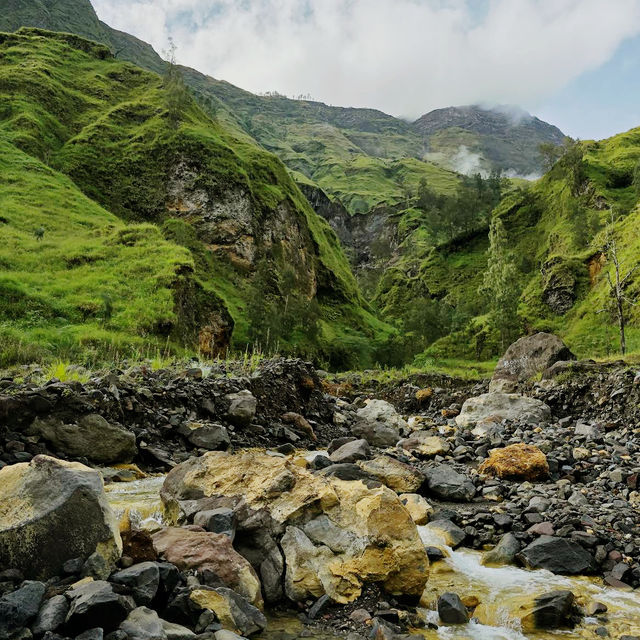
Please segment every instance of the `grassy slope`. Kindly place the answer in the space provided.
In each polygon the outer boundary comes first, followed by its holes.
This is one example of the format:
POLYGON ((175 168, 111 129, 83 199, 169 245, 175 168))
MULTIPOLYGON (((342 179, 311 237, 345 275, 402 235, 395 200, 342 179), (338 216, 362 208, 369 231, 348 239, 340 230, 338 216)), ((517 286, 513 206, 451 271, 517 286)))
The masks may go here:
MULTIPOLYGON (((188 157, 199 169, 202 188, 220 192, 239 186, 250 193, 256 215, 266 218, 285 200, 299 218, 298 224, 309 229, 312 242, 310 258, 318 278, 318 297, 323 309, 322 332, 328 352, 342 340, 359 342, 360 352, 369 358, 376 333, 386 334, 390 328, 377 321, 363 306, 353 275, 335 236, 325 221, 314 213, 280 162, 245 136, 236 136, 221 123, 210 120, 193 103, 188 108, 184 123, 177 132, 167 126, 160 78, 112 58, 106 49, 75 37, 27 31, 15 36, 2 36, 0 130, 11 143, 72 177, 88 196, 125 219, 162 223, 168 218, 164 204, 167 165, 177 157, 188 157)), ((185 243, 195 255, 199 254, 197 275, 200 286, 225 300, 239 327, 239 340, 246 339, 246 300, 251 293, 246 276, 212 260, 196 237, 185 243)), ((174 233, 171 238, 182 242, 189 232, 174 233)))
MULTIPOLYGON (((582 142, 588 183, 579 199, 573 196, 568 183, 566 169, 560 163, 546 176, 526 190, 518 190, 504 200, 493 214, 502 217, 513 248, 513 254, 519 268, 523 291, 518 313, 528 330, 546 330, 558 333, 580 357, 600 357, 615 353, 619 342, 615 320, 608 312, 598 313, 610 303, 605 274, 613 268, 607 264, 598 272, 597 260, 605 239, 604 227, 610 219, 612 208, 624 215, 614 226, 621 261, 626 272, 638 264, 640 253, 640 203, 631 181, 632 170, 640 158, 640 127, 602 142, 582 142), (555 313, 544 301, 544 291, 551 281, 567 286, 575 292, 576 302, 566 314, 555 313), (575 227, 595 223, 600 230, 587 244, 580 244, 575 227), (581 219, 573 223, 568 213, 578 200, 584 207, 581 219)), ((465 241, 436 249, 423 264, 419 278, 421 286, 432 296, 455 304, 476 301, 486 262, 487 239, 485 233, 465 241)), ((439 355, 473 357, 474 334, 482 324, 481 314, 467 330, 436 343, 430 352, 439 355)), ((631 322, 626 334, 630 351, 640 351, 640 307, 629 310, 631 322)), ((640 270, 632 280, 627 295, 637 298, 640 294, 640 270)), ((483 308, 469 308, 479 315, 483 308)))

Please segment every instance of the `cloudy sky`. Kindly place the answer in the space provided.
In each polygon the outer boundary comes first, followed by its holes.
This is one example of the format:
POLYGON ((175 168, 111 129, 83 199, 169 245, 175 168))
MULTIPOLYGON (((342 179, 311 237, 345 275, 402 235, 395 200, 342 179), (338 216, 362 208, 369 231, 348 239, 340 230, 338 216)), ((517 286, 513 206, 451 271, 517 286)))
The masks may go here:
POLYGON ((314 98, 334 105, 378 108, 391 114, 412 119, 436 107, 474 103, 519 105, 578 138, 601 138, 640 125, 640 0, 92 0, 98 14, 107 23, 150 42, 159 52, 166 50, 169 36, 176 42, 179 62, 254 92, 275 91, 288 95, 311 94, 314 98))

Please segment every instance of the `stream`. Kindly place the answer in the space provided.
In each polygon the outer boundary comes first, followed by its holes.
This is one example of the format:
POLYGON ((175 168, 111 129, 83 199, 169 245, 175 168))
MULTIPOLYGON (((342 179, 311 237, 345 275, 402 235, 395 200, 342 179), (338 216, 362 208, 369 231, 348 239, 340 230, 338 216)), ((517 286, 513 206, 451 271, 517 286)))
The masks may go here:
MULTIPOLYGON (((625 635, 640 635, 640 593, 605 587, 599 578, 559 576, 543 570, 531 571, 511 566, 499 567, 486 567, 481 564, 481 553, 469 550, 452 550, 433 532, 424 527, 418 527, 423 543, 441 548, 447 557, 443 560, 432 565, 430 577, 422 601, 435 603, 439 594, 448 591, 454 592, 463 597, 475 596, 479 601, 472 621, 467 625, 439 626, 438 630, 414 630, 429 640, 558 640, 564 638, 597 638, 595 631, 598 626, 606 626, 612 639, 625 635), (574 593, 580 606, 595 600, 606 605, 608 622, 601 618, 585 618, 581 625, 572 630, 547 632, 522 633, 519 621, 522 614, 522 607, 531 602, 535 596, 558 589, 568 589, 574 593)), ((133 526, 154 528, 163 522, 162 505, 159 494, 165 476, 151 476, 134 482, 109 484, 105 487, 108 499, 119 521, 128 520, 133 526)), ((296 640, 304 627, 293 614, 291 618, 279 617, 270 619, 268 631, 254 638, 261 640, 296 640)), ((303 636, 312 640, 329 640, 343 637, 308 627, 303 636)), ((440 625, 437 612, 433 608, 420 610, 425 620, 440 625)))

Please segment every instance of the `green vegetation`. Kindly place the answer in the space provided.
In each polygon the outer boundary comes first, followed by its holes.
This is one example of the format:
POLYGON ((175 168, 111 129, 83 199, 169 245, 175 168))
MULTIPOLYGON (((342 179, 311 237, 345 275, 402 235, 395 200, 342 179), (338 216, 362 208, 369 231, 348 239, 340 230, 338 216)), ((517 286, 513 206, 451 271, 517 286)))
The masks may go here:
POLYGON ((3 224, 13 241, 0 265, 4 289, 2 362, 31 358, 23 351, 68 359, 92 352, 154 350, 168 341, 172 350, 200 349, 206 356, 226 347, 233 327, 233 347, 242 348, 256 337, 251 324, 254 300, 268 300, 271 309, 286 308, 285 327, 278 337, 278 351, 304 353, 336 368, 373 363, 378 343, 393 331, 368 311, 334 232, 310 207, 279 160, 217 119, 212 121, 185 93, 174 65, 164 79, 117 60, 104 47, 73 36, 26 29, 15 35, 0 34, 0 131, 3 163, 3 224), (272 276, 268 283, 252 276, 261 263, 272 276))

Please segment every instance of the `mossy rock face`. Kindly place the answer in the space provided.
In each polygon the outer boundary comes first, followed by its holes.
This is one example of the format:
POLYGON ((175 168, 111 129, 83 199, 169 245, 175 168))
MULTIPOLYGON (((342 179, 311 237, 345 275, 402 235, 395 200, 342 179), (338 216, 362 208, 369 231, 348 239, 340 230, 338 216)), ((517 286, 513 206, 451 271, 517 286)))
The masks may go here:
POLYGON ((117 523, 107 502, 100 474, 79 463, 70 463, 39 454, 30 462, 8 466, 0 470, 0 566, 19 569, 28 579, 45 580, 61 573, 63 562, 78 557, 87 558, 95 552, 104 557, 107 566, 114 565, 121 552, 122 545, 117 523))

